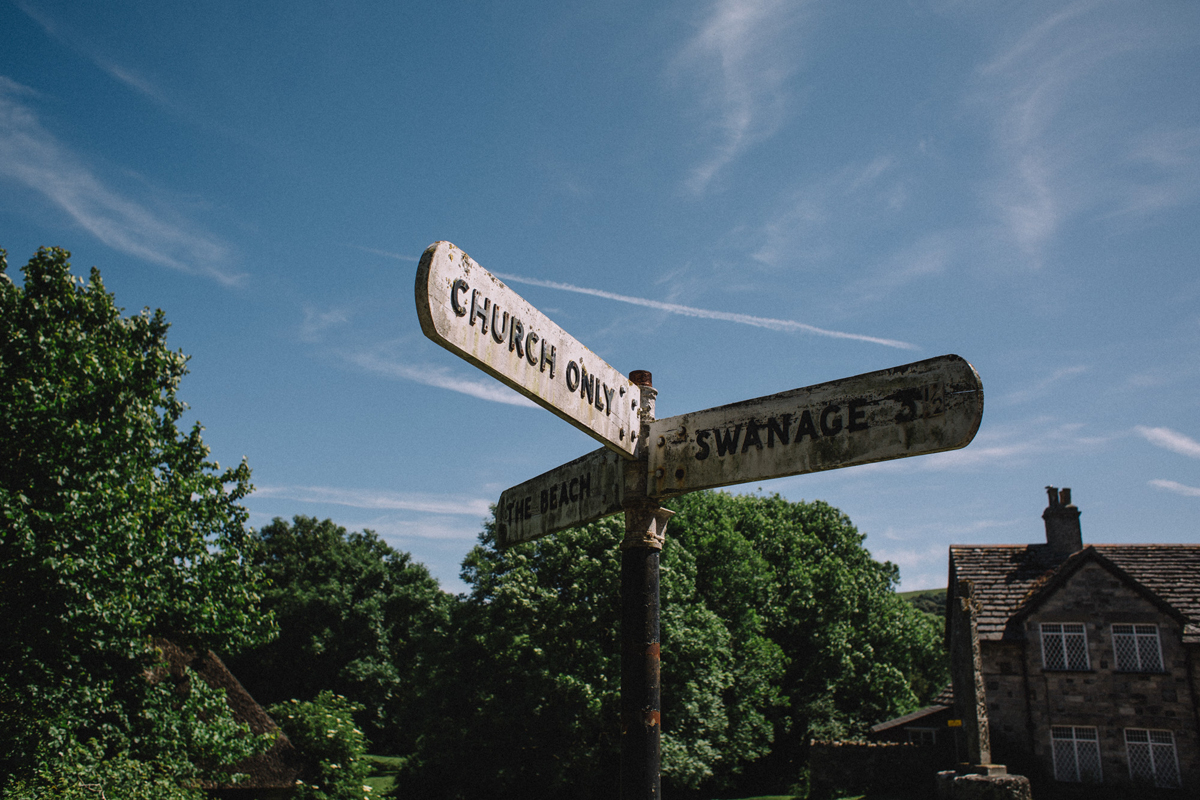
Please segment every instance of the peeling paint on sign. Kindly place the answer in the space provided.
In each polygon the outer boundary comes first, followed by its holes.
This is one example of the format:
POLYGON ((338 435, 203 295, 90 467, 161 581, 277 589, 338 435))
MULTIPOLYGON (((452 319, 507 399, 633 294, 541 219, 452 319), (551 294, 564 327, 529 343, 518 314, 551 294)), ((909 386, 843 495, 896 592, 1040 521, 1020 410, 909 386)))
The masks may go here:
POLYGON ((503 548, 592 522, 621 511, 624 497, 624 472, 627 462, 612 451, 602 448, 502 492, 496 511, 497 546, 503 548))
POLYGON ((429 338, 584 431, 627 459, 634 458, 638 430, 637 389, 626 376, 615 370, 454 245, 445 241, 433 244, 424 252, 417 270, 415 291, 417 310, 423 332, 429 338))
POLYGON ((978 430, 983 410, 983 387, 974 367, 957 355, 947 355, 889 369, 651 422, 649 441, 650 496, 661 498, 709 488, 839 468, 966 447, 978 430))

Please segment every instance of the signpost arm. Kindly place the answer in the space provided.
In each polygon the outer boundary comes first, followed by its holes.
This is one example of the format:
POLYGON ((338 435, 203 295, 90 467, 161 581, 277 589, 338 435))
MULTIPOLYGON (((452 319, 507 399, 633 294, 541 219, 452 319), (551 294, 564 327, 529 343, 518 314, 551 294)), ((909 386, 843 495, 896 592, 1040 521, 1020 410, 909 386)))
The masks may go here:
POLYGON ((621 710, 622 740, 620 793, 622 800, 656 800, 661 797, 660 763, 661 701, 660 666, 660 617, 659 594, 660 555, 664 544, 667 521, 675 513, 661 507, 647 493, 647 441, 650 423, 654 418, 654 401, 656 394, 648 371, 633 371, 629 377, 640 391, 640 459, 626 464, 625 511, 626 534, 622 544, 622 614, 621 625, 622 651, 621 710))

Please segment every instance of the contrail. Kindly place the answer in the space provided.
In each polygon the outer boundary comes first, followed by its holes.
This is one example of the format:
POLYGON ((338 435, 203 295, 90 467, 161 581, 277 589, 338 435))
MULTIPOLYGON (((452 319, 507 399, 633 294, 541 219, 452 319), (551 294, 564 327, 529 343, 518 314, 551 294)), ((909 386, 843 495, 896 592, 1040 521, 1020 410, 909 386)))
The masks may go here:
POLYGON ((578 293, 650 308, 684 316, 732 322, 781 331, 799 331, 829 337, 862 341, 907 350, 918 350, 917 346, 907 342, 825 329, 799 322, 697 308, 673 303, 622 295, 606 291, 557 282, 498 273, 494 273, 503 280, 518 283, 578 293))

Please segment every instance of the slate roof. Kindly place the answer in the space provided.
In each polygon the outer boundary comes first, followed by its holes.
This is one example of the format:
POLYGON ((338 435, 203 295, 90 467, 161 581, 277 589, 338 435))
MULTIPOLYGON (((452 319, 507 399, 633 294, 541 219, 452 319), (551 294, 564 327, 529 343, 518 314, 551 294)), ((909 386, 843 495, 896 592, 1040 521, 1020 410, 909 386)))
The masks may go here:
POLYGON ((948 684, 932 701, 930 705, 903 716, 882 722, 871 727, 871 732, 877 734, 921 720, 941 712, 951 711, 953 704, 953 693, 952 684, 948 684))
POLYGON ((971 580, 981 607, 977 625, 981 641, 1019 637, 1017 627, 1009 624, 1013 617, 1041 599, 1041 591, 1086 560, 1095 560, 1123 579, 1133 581, 1151 601, 1167 605, 1184 624, 1184 642, 1200 642, 1200 545, 1181 544, 1137 545, 1092 545, 1066 558, 1044 544, 1030 545, 951 545, 949 590, 952 600, 958 578, 971 580))

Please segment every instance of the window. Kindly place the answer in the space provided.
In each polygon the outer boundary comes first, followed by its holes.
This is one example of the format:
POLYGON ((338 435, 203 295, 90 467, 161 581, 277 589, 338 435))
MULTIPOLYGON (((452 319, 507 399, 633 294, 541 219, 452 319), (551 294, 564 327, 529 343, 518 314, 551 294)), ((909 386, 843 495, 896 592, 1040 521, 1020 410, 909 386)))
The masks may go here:
POLYGON ((918 745, 929 746, 937 744, 937 730, 932 728, 922 728, 910 727, 906 729, 909 743, 918 745))
POLYGON ((1163 730, 1125 729, 1125 739, 1131 777, 1135 782, 1152 783, 1158 787, 1178 787, 1181 783, 1174 740, 1172 732, 1163 730))
POLYGON ((1078 782, 1099 783, 1102 779, 1098 736, 1096 727, 1052 726, 1052 749, 1055 779, 1064 782, 1078 782))
POLYGON ((1112 628, 1116 667, 1118 671, 1141 672, 1162 672, 1163 668, 1158 630, 1157 626, 1149 625, 1114 624, 1112 628))
POLYGON ((1085 630, 1083 623, 1041 623, 1041 631, 1044 668, 1050 670, 1089 670, 1089 665, 1085 630))

